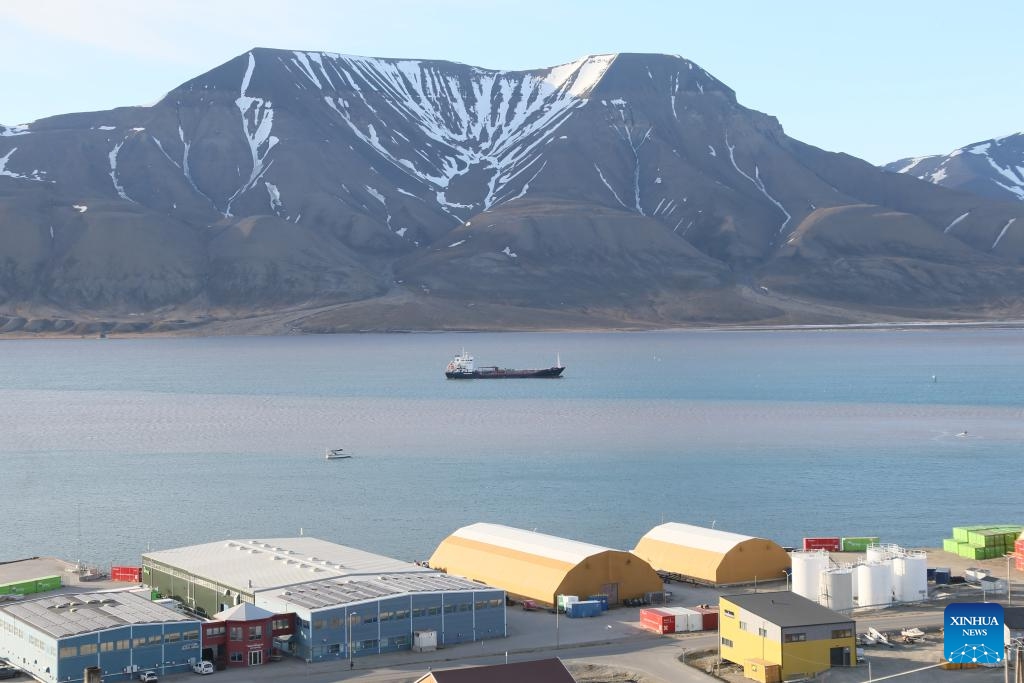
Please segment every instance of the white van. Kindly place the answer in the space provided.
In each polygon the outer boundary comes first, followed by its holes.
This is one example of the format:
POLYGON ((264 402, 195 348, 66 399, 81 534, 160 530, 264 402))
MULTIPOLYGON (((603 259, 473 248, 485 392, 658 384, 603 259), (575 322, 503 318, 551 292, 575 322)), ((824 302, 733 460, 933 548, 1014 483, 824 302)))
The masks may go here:
POLYGON ((205 675, 214 673, 215 669, 213 663, 205 660, 203 660, 193 664, 192 668, 195 673, 205 675))

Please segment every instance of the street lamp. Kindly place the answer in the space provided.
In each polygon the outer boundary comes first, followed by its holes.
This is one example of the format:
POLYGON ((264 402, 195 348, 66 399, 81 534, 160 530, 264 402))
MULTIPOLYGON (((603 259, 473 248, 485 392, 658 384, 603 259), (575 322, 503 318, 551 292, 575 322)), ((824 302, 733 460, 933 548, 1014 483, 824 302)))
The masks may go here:
POLYGON ((559 606, 556 598, 555 610, 556 618, 556 649, 560 648, 559 647, 559 606))
POLYGON ((348 648, 349 666, 350 670, 354 668, 353 653, 353 645, 354 641, 353 630, 353 616, 358 620, 358 612, 352 612, 349 616, 348 623, 349 629, 349 641, 348 648))
POLYGON ((1016 553, 1006 553, 1005 556, 1007 563, 1007 572, 1006 576, 1007 584, 1007 605, 1012 607, 1011 592, 1011 582, 1010 559, 1016 557, 1016 553))
POLYGON ((785 579, 785 588, 788 592, 790 588, 789 583, 790 575, 788 570, 783 570, 784 577, 785 579))

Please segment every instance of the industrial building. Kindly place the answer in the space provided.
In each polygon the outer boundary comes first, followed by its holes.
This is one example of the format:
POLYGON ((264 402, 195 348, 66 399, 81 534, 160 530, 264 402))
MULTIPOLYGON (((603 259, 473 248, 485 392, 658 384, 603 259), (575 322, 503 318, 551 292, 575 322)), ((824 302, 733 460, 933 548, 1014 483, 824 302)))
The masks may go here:
POLYGON ((520 683, 525 680, 534 683, 575 683, 575 680, 560 660, 555 658, 541 660, 495 665, 467 667, 433 671, 418 679, 415 683, 478 683, 483 680, 489 683, 520 683))
POLYGON ((438 646, 506 636, 505 592, 497 588, 446 575, 436 570, 310 537, 255 540, 229 540, 143 554, 142 581, 165 596, 176 598, 200 614, 216 614, 247 602, 282 617, 294 614, 294 632, 287 636, 275 636, 275 649, 311 661, 345 658, 412 648, 414 632, 436 631, 438 646))
POLYGON ((633 553, 646 561, 657 570, 667 575, 717 586, 779 580, 783 579, 790 566, 789 556, 782 547, 770 540, 680 523, 670 522, 654 527, 640 539, 633 553))
POLYGON ((429 562, 432 567, 501 588, 517 598, 531 599, 547 605, 556 605, 558 594, 579 596, 606 595, 610 604, 616 604, 625 599, 663 593, 663 581, 649 564, 632 553, 496 524, 476 523, 456 530, 439 545, 429 562))
POLYGON ((186 671, 192 662, 200 658, 200 621, 152 602, 144 596, 128 592, 97 592, 56 595, 0 604, 0 656, 44 683, 83 681, 86 669, 99 670, 104 680, 131 680, 142 670, 154 670, 160 675, 186 671))
POLYGON ((743 667, 745 676, 764 683, 813 676, 834 666, 852 666, 856 664, 856 634, 853 620, 794 593, 786 591, 721 596, 719 625, 721 658, 743 667))

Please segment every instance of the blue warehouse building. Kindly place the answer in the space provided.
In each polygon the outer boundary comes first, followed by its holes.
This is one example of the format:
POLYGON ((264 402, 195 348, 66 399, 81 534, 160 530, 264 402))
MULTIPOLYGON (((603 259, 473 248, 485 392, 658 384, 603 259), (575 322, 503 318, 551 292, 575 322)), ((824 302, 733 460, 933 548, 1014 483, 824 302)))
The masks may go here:
POLYGON ((154 670, 161 675, 188 670, 191 662, 201 658, 200 621, 154 603, 139 594, 121 591, 59 595, 0 605, 0 656, 45 683, 83 682, 87 668, 99 669, 104 680, 132 680, 142 670, 154 670))
POLYGON ((445 646, 507 636, 505 591, 423 566, 302 535, 288 538, 234 539, 143 554, 143 582, 163 594, 174 597, 199 613, 211 614, 242 603, 250 603, 277 615, 295 615, 293 633, 275 638, 274 648, 279 652, 308 661, 339 659, 412 649, 418 634, 427 642, 445 646))

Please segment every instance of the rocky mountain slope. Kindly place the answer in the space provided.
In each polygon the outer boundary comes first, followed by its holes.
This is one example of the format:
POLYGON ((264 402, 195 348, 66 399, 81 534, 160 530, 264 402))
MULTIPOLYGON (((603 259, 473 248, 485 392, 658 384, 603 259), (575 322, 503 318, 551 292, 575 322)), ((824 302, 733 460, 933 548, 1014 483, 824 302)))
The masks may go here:
POLYGON ((455 63, 254 49, 173 90, 156 105, 59 116, 0 131, 0 330, 92 332, 96 329, 246 331, 572 327, 644 327, 693 324, 770 323, 1001 316, 1014 314, 1024 278, 1024 205, 947 189, 881 170, 848 155, 827 153, 788 137, 774 118, 740 106, 733 91, 688 59, 663 55, 600 54, 548 69, 504 73, 455 63))

